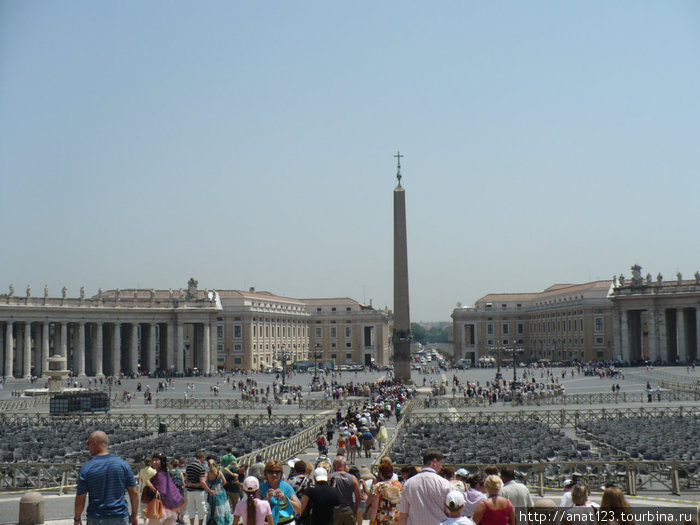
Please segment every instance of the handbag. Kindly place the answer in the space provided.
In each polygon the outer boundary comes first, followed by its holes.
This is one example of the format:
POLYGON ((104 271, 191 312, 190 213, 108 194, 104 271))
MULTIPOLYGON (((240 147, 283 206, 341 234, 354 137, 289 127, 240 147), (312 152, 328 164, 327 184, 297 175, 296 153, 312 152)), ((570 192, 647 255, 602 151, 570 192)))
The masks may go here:
POLYGON ((156 494, 147 484, 143 488, 140 500, 143 503, 149 503, 153 499, 156 494))
POLYGON ((155 497, 150 501, 146 507, 145 512, 146 518, 154 520, 162 519, 163 515, 163 505, 162 501, 158 492, 157 491, 155 497))

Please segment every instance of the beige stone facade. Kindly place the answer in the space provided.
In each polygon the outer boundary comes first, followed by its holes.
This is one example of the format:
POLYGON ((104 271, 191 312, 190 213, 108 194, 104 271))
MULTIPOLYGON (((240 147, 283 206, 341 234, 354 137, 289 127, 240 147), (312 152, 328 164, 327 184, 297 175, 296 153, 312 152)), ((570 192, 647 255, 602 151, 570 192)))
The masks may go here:
POLYGON ((310 349, 320 348, 324 361, 332 360, 338 365, 348 364, 377 365, 387 365, 390 361, 390 339, 392 324, 391 312, 387 310, 377 310, 349 298, 340 298, 336 299, 301 299, 306 304, 309 315, 309 335, 310 349))
POLYGON ((224 290, 198 290, 196 281, 191 279, 187 288, 178 291, 138 289, 100 291, 96 296, 87 297, 82 289, 79 298, 69 297, 65 288, 61 297, 50 297, 48 288, 42 296, 34 296, 28 286, 25 296, 17 296, 12 285, 8 294, 0 297, 0 375, 19 377, 43 376, 48 370, 48 358, 56 354, 66 357, 68 369, 80 376, 100 376, 163 371, 180 374, 195 370, 209 372, 219 368, 257 369, 268 366, 281 366, 285 353, 288 363, 314 360, 310 350, 318 344, 323 353, 320 359, 335 360, 337 364, 388 363, 391 312, 375 310, 350 299, 299 299, 277 296, 269 292, 224 290), (321 337, 316 337, 317 328, 321 328, 321 337))
POLYGON ((478 300, 473 307, 458 307, 452 313, 455 356, 469 358, 476 362, 482 357, 495 356, 499 348, 508 351, 516 348, 520 353, 518 359, 525 361, 613 360, 613 325, 612 304, 608 297, 611 286, 611 281, 596 281, 583 284, 557 284, 537 293, 490 294, 478 300))
POLYGON ((217 318, 216 362, 218 367, 252 369, 281 366, 281 358, 286 352, 289 364, 295 360, 307 360, 309 349, 309 315, 305 304, 301 300, 278 296, 266 291, 257 291, 252 287, 248 292, 229 290, 220 290, 222 309, 221 316, 217 318))

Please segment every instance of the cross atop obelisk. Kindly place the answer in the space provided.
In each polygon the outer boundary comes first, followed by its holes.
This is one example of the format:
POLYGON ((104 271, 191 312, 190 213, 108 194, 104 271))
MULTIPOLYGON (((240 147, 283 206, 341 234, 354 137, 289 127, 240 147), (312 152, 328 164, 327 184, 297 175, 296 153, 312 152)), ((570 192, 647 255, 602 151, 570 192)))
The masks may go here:
POLYGON ((412 335, 410 326, 408 272, 405 191, 401 186, 400 159, 404 156, 397 152, 397 174, 398 184, 394 191, 394 326, 392 338, 394 355, 394 379, 407 383, 411 381, 410 360, 410 355, 412 335))
POLYGON ((398 187, 401 187, 401 177, 402 179, 401 172, 400 173, 401 168, 400 159, 405 155, 401 155, 399 151, 397 151, 397 155, 394 155, 395 158, 397 158, 397 171, 398 187))

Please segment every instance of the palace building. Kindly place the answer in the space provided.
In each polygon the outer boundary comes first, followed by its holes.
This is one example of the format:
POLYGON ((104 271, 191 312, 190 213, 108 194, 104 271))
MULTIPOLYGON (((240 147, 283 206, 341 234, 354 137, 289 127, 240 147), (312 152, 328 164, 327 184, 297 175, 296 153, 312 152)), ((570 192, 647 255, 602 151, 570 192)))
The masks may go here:
POLYGON ((83 287, 78 298, 69 298, 65 286, 61 298, 51 297, 46 286, 43 296, 33 296, 28 286, 25 296, 16 296, 11 284, 9 294, 0 297, 0 369, 3 376, 26 377, 45 375, 48 369, 48 358, 56 354, 66 357, 68 369, 80 376, 96 376, 165 371, 179 374, 197 369, 202 372, 223 368, 258 369, 267 366, 279 366, 284 358, 288 362, 313 359, 309 349, 315 348, 322 360, 335 360, 337 364, 387 363, 389 359, 389 334, 392 318, 388 310, 375 310, 350 299, 293 299, 251 289, 247 292, 232 290, 197 290, 197 280, 191 278, 185 291, 135 289, 100 291, 94 296, 87 298, 83 287), (316 322, 328 327, 327 337, 316 337, 316 322), (336 329, 334 338, 329 316, 344 327, 341 333, 336 329), (343 315, 334 315, 341 308, 343 315))
POLYGON ((683 280, 679 272, 675 281, 664 281, 660 273, 654 281, 649 273, 643 279, 639 265, 631 267, 632 276, 580 284, 556 284, 541 292, 531 293, 490 294, 478 300, 473 307, 459 307, 452 312, 455 356, 469 358, 472 362, 504 352, 509 356, 514 350, 522 361, 615 361, 637 364, 645 362, 660 363, 689 363, 699 360, 698 345, 700 338, 700 272, 696 272, 693 280, 683 280))

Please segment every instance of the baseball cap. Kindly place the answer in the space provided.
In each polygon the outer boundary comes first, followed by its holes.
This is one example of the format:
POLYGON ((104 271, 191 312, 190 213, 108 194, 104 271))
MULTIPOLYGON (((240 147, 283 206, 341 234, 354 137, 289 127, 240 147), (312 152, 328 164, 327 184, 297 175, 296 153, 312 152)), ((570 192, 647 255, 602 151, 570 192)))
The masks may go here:
POLYGON ((465 477, 465 478, 469 476, 469 474, 467 470, 463 468, 459 468, 455 473, 455 475, 463 477, 465 477))
POLYGON ((572 479, 565 479, 563 483, 563 487, 569 487, 574 485, 574 483, 572 479))
POLYGON ((259 489, 259 480, 254 476, 249 476, 244 480, 243 485, 243 490, 247 492, 251 492, 255 491, 259 489))
POLYGON ((462 492, 456 491, 452 491, 447 494, 446 499, 446 505, 450 508, 455 509, 464 506, 465 502, 464 496, 462 492))
POLYGON ((325 468, 321 467, 314 469, 314 479, 317 481, 327 481, 328 479, 328 474, 325 468))

